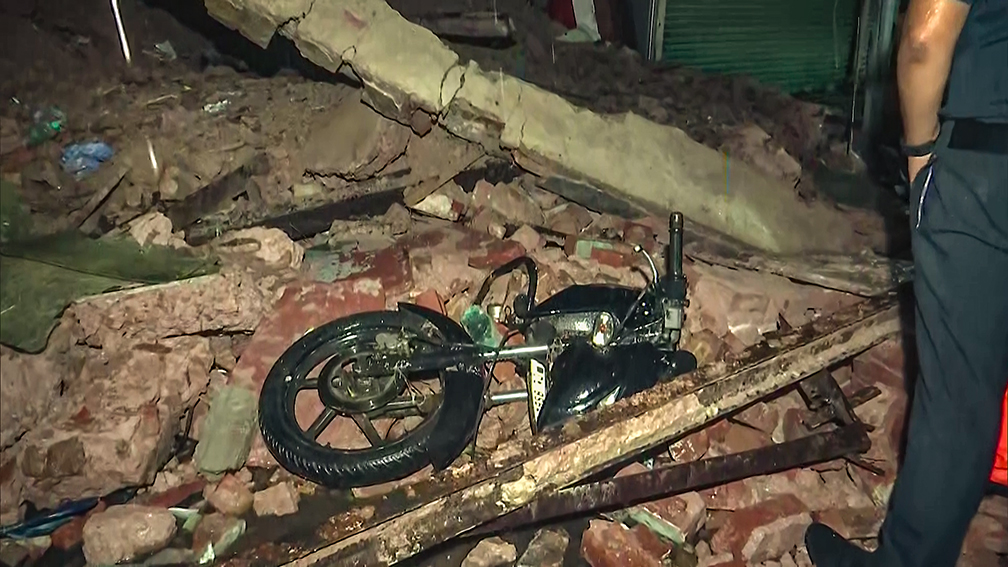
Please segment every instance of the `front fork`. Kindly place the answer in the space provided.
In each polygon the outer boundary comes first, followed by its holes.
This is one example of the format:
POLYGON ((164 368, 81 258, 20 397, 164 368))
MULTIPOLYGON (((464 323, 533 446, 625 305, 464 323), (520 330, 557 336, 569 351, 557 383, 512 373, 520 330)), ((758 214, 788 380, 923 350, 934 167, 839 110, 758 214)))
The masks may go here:
POLYGON ((685 309, 689 303, 687 297, 687 283, 683 267, 683 214, 676 212, 670 215, 669 225, 670 233, 670 239, 667 256, 667 268, 663 302, 664 318, 663 328, 666 344, 673 350, 677 350, 680 339, 685 317, 685 309))

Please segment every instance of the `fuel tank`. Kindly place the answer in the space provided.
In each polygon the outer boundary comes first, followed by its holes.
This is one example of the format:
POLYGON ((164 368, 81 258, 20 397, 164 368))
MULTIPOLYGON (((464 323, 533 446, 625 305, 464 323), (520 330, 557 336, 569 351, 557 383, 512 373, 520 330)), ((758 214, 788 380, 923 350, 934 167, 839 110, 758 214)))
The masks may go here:
POLYGON ((663 379, 668 379, 695 370, 697 365, 696 357, 686 351, 664 352, 649 342, 611 346, 604 351, 597 350, 586 340, 576 340, 557 356, 550 371, 552 383, 536 420, 537 430, 559 424, 571 417, 585 413, 596 407, 609 404, 652 387, 663 379))
MULTIPOLYGON (((590 284, 570 286, 556 293, 534 307, 531 318, 555 318, 562 315, 572 315, 607 312, 617 321, 625 316, 640 293, 640 289, 602 284, 590 284)), ((653 295, 647 294, 627 324, 627 329, 632 330, 652 323, 660 318, 653 295)))

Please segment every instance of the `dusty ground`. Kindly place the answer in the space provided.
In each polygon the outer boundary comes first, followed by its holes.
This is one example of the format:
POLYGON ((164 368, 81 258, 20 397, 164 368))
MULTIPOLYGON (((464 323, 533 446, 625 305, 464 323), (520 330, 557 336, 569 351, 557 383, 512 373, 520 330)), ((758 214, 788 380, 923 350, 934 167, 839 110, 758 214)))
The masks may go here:
MULTIPOLYGON (((3 349, 4 421, 0 459, 0 510, 3 526, 31 515, 22 500, 41 508, 130 486, 141 487, 132 502, 145 508, 119 507, 113 498, 46 537, 0 545, 0 560, 12 565, 77 565, 113 553, 114 537, 143 523, 156 540, 131 541, 133 555, 189 561, 242 526, 245 533, 220 551, 238 552, 306 530, 353 502, 392 490, 390 485, 342 494, 299 481, 278 468, 250 427, 251 449, 223 479, 201 473, 193 442, 223 443, 208 416, 208 403, 223 391, 255 393, 276 356, 309 327, 355 311, 385 308, 404 298, 440 307, 457 320, 490 268, 525 251, 541 265, 540 299, 571 283, 605 282, 638 285, 643 281, 630 251, 578 253, 572 241, 630 242, 659 253, 667 235, 663 218, 633 223, 589 211, 535 188, 535 181, 507 167, 479 167, 448 181, 480 156, 433 131, 390 124, 355 102, 355 86, 320 76, 281 44, 271 46, 270 58, 243 63, 220 55, 249 53, 243 39, 219 34, 213 42, 193 29, 223 31, 194 12, 175 12, 190 28, 150 5, 122 4, 135 64, 125 69, 110 11, 80 2, 3 3, 0 20, 3 171, 44 226, 100 232, 124 225, 137 240, 183 246, 183 235, 156 211, 174 216, 189 196, 239 170, 239 184, 228 188, 220 206, 228 217, 252 218, 258 210, 285 211, 394 187, 435 183, 442 187, 411 211, 394 204, 385 214, 362 220, 338 220, 316 237, 293 244, 282 232, 259 229, 223 236, 205 247, 223 256, 222 275, 155 289, 96 298, 70 307, 41 356, 3 349), (117 155, 83 182, 69 178, 57 165, 62 145, 94 138, 110 143, 117 155), (69 117, 60 138, 35 148, 19 147, 36 109, 55 104, 69 117), (204 518, 198 526, 176 528, 167 507, 187 508, 204 518), (178 58, 169 61, 154 45, 169 40, 178 58)), ((890 341, 834 371, 844 387, 877 386, 883 394, 858 411, 874 427, 872 458, 882 475, 842 462, 742 482, 647 504, 647 511, 688 536, 700 565, 804 565, 798 529, 756 546, 761 554, 745 556, 746 528, 784 522, 792 529, 817 517, 871 545, 897 461, 906 401, 902 350, 890 341)), ((600 111, 634 110, 681 127, 702 142, 719 148, 739 126, 754 122, 806 167, 834 156, 805 104, 743 83, 677 69, 651 69, 626 51, 548 42, 555 30, 519 0, 499 0, 519 25, 523 43, 507 52, 459 46, 462 55, 512 72, 600 111)), ((827 315, 858 298, 769 276, 687 261, 691 300, 686 344, 704 363, 731 358, 769 333, 827 315)), ((531 549, 561 557, 555 565, 657 565, 671 547, 640 526, 625 531, 617 522, 588 518, 557 526, 530 546, 534 530, 503 535, 504 542, 455 541, 412 563, 435 566, 511 564, 531 549)), ((683 461, 743 450, 805 434, 799 397, 794 392, 675 443, 657 462, 683 461)), ((961 565, 987 567, 1008 554, 1004 499, 991 498, 976 521, 961 565)), ((529 432, 525 408, 518 404, 491 410, 479 430, 476 459, 529 432)), ((493 388, 515 388, 515 374, 501 364, 493 388)), ((492 298, 505 303, 517 293, 518 283, 494 287, 492 298)), ((359 435, 351 422, 330 435, 359 435)))

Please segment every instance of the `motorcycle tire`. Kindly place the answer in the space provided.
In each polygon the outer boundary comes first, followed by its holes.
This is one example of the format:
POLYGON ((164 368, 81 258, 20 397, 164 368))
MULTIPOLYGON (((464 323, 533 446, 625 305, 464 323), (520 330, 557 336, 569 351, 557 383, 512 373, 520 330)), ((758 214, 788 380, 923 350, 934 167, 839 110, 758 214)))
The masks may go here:
POLYGON ((441 460, 444 467, 460 455, 473 435, 483 409, 484 381, 475 373, 456 374, 451 380, 441 374, 441 403, 420 425, 394 441, 366 449, 335 449, 319 444, 305 434, 294 416, 293 399, 299 390, 298 384, 315 367, 336 353, 339 346, 360 332, 381 329, 397 332, 401 329, 421 335, 433 327, 427 319, 415 313, 400 310, 362 313, 335 320, 309 332, 288 348, 271 369, 263 385, 259 408, 259 425, 267 448, 282 467, 296 475, 329 488, 342 489, 374 485, 401 479, 441 460))

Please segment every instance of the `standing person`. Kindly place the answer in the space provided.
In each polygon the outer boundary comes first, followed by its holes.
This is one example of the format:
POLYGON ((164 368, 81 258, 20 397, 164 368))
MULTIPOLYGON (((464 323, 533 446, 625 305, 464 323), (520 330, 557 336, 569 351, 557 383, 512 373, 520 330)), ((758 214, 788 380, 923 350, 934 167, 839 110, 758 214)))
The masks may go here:
POLYGON ((893 487, 888 514, 880 531, 878 550, 871 554, 847 542, 823 524, 813 524, 806 533, 806 545, 816 567, 955 567, 970 523, 982 499, 993 466, 1001 416, 1001 405, 1008 381, 1008 0, 910 0, 898 53, 897 74, 904 128, 903 142, 911 181, 911 218, 917 346, 921 371, 913 394, 904 461, 893 487), (941 107, 946 85, 948 89, 945 105, 941 107))

